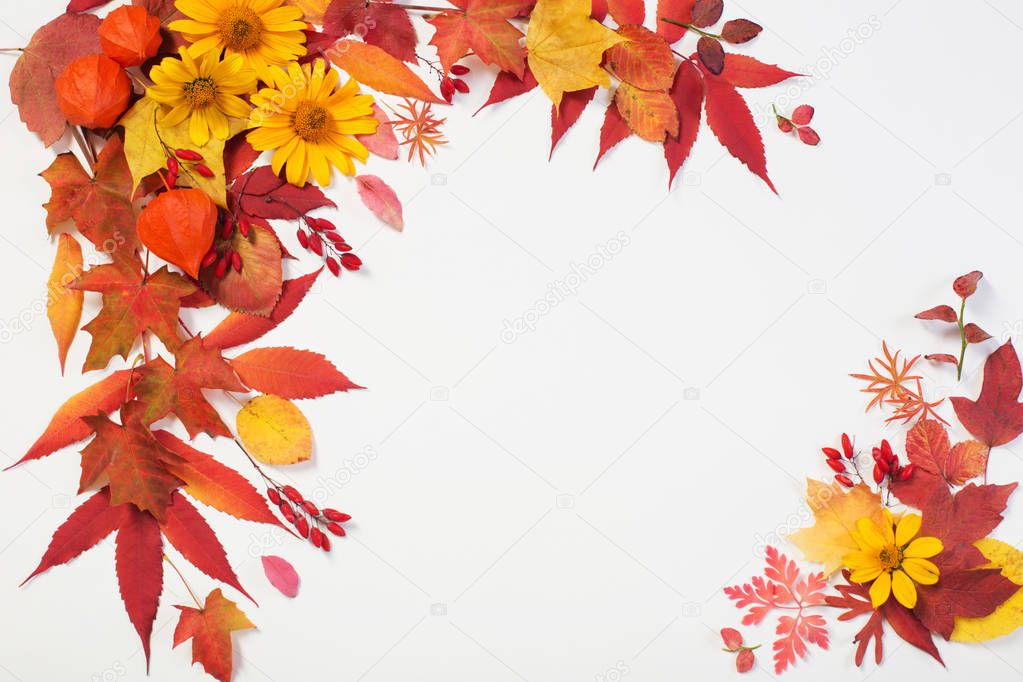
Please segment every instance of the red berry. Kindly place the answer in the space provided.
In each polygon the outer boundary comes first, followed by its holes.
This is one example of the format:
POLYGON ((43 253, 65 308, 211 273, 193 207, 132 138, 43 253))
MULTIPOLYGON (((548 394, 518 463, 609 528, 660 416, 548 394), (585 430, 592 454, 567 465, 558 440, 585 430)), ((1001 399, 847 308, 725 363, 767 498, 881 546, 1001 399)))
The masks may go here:
POLYGON ((326 259, 326 265, 329 271, 336 277, 340 276, 341 269, 339 264, 335 258, 331 256, 326 259))
POLYGON ((321 534, 321 547, 324 551, 329 553, 331 550, 331 542, 328 535, 324 534, 321 534))
POLYGON ((307 513, 312 516, 319 516, 319 510, 315 504, 308 500, 304 500, 301 504, 307 513))
POLYGON ((324 535, 317 527, 313 527, 310 532, 310 539, 313 545, 318 548, 321 547, 324 535))
POLYGON ((900 481, 906 481, 912 476, 916 469, 916 464, 910 463, 899 470, 898 477, 900 481))
POLYGON ((319 231, 334 231, 337 229, 335 225, 328 220, 321 218, 307 218, 307 222, 315 229, 319 231))
POLYGON ((827 459, 826 463, 831 469, 837 473, 843 473, 846 471, 844 463, 839 459, 827 459))
POLYGON ((885 439, 881 443, 880 449, 881 455, 886 461, 890 461, 894 456, 890 443, 885 439))
POLYGON ((282 488, 282 490, 288 499, 297 504, 300 504, 303 500, 302 496, 297 489, 289 485, 287 485, 282 488))
POLYGON ((200 267, 207 268, 213 265, 216 261, 218 257, 218 254, 215 248, 209 251, 204 257, 200 267))
POLYGON ((345 513, 340 512, 334 509, 328 508, 323 510, 323 514, 331 521, 341 523, 348 522, 351 518, 351 516, 345 513))
POLYGON ((823 447, 822 451, 828 459, 838 459, 842 457, 841 453, 837 450, 833 448, 827 447, 823 447))
POLYGON ((338 234, 339 233, 333 232, 326 232, 325 237, 335 244, 344 243, 345 239, 338 234))
POLYGON ((330 523, 327 527, 328 531, 337 536, 343 537, 346 535, 346 531, 337 523, 330 523))
POLYGON ((174 153, 180 159, 188 161, 200 161, 204 158, 199 153, 192 150, 184 149, 177 149, 174 153))
POLYGON ((285 519, 292 523, 296 520, 296 515, 293 508, 291 506, 287 501, 282 499, 278 505, 281 512, 285 519))
POLYGON ((451 67, 450 72, 454 75, 458 76, 462 76, 467 75, 470 71, 469 67, 460 64, 456 64, 451 67))
POLYGON ((232 262, 232 266, 236 272, 241 272, 242 266, 242 260, 241 256, 239 252, 235 250, 231 254, 232 262))
POLYGON ((464 81, 460 79, 454 79, 453 82, 455 89, 459 92, 465 94, 470 92, 470 88, 468 84, 464 81))
POLYGON ((178 175, 176 172, 172 173, 173 172, 168 172, 166 180, 167 185, 171 188, 175 187, 178 180, 178 175))
POLYGON ((225 276, 229 265, 228 261, 229 259, 226 253, 218 262, 215 269, 215 277, 220 278, 225 276))
POLYGON ((853 447, 850 438, 847 434, 843 433, 841 438, 843 451, 846 458, 851 460, 854 456, 853 447))
POLYGON ((178 160, 174 157, 167 157, 167 167, 170 174, 176 176, 179 172, 179 165, 178 160))
POLYGON ((341 263, 344 268, 351 271, 356 271, 360 269, 363 263, 359 257, 352 253, 344 253, 341 257, 341 263))
POLYGON ((243 237, 248 237, 250 233, 251 225, 249 221, 243 217, 238 220, 238 227, 239 231, 243 237))
POLYGON ((207 166, 201 163, 194 166, 197 173, 206 178, 210 178, 214 177, 215 173, 207 166))
POLYGON ((440 89, 442 97, 449 103, 451 103, 455 90, 454 82, 449 77, 444 77, 441 82, 440 89))
POLYGON ((269 488, 267 491, 267 496, 270 501, 275 505, 279 505, 281 501, 281 498, 278 492, 275 488, 269 488))
POLYGON ((224 221, 221 232, 221 239, 227 240, 232 235, 233 229, 233 224, 231 218, 227 217, 224 221))
POLYGON ((316 255, 321 256, 323 255, 323 242, 321 237, 316 233, 312 233, 309 237, 309 247, 316 255))
POLYGON ((890 467, 888 463, 883 458, 879 458, 875 464, 875 468, 879 469, 885 474, 889 473, 890 467))
POLYGON ((343 241, 339 243, 335 243, 335 250, 343 252, 348 252, 352 251, 353 247, 343 241))
POLYGON ((300 228, 297 232, 297 238, 300 244, 304 249, 308 249, 309 243, 308 235, 300 228))
POLYGON ((875 464, 873 471, 873 479, 875 483, 880 484, 884 479, 886 472, 882 470, 880 461, 875 464))
POLYGON ((853 487, 854 483, 848 476, 843 474, 835 475, 835 480, 844 486, 849 488, 853 487))
POLYGON ((308 538, 310 529, 308 522, 305 517, 299 517, 295 519, 294 526, 295 524, 296 529, 303 538, 308 538))

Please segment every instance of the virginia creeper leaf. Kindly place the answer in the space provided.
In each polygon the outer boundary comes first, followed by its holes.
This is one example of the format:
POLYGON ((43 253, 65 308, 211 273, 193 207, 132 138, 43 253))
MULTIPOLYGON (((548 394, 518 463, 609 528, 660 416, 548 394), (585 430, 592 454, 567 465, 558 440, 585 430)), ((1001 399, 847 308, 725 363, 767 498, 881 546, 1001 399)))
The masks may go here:
POLYGON ((600 134, 598 154, 594 164, 594 169, 606 152, 623 140, 632 135, 632 131, 628 124, 621 115, 616 104, 612 102, 605 111, 605 115, 600 134))
POLYGON ((140 637, 148 665, 150 657, 150 641, 163 584, 163 560, 162 541, 158 523, 151 515, 127 504, 124 520, 116 536, 115 563, 120 592, 129 618, 140 637))
POLYGON ((800 74, 784 70, 776 66, 763 63, 749 56, 729 53, 725 55, 723 70, 719 77, 739 88, 758 88, 773 85, 800 74))
POLYGON ((551 105, 551 126, 552 130, 551 145, 549 155, 551 159, 555 147, 563 136, 578 120, 596 92, 597 86, 581 90, 565 93, 559 105, 551 105))
POLYGON ((669 93, 677 108, 679 117, 679 130, 677 136, 668 135, 664 142, 664 153, 669 171, 669 187, 688 156, 697 137, 701 121, 704 93, 703 80, 699 69, 689 61, 682 61, 679 66, 669 93))
POLYGON ((704 79, 706 98, 705 107, 708 124, 718 139, 731 155, 740 161, 765 182, 773 192, 778 193, 768 175, 762 138, 746 102, 733 86, 727 80, 708 74, 704 79))

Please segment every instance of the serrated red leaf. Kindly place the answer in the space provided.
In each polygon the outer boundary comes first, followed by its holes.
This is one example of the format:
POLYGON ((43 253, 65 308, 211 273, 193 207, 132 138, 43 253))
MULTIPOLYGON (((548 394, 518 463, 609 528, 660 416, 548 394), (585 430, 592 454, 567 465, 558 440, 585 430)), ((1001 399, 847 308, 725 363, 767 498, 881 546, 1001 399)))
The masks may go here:
POLYGON ((738 88, 757 88, 770 86, 784 81, 789 78, 801 75, 797 73, 788 71, 773 65, 763 63, 750 56, 727 53, 724 59, 724 66, 720 77, 738 88))
POLYGON ((700 70, 689 61, 683 61, 679 66, 669 93, 676 105, 679 116, 679 131, 677 136, 668 136, 664 142, 664 153, 669 171, 669 187, 688 156, 697 137, 701 121, 704 95, 703 79, 700 70))
POLYGON ((906 454, 908 459, 920 469, 941 477, 950 485, 961 486, 969 480, 982 474, 986 468, 988 452, 987 447, 977 441, 967 441, 959 443, 952 447, 946 428, 940 423, 934 420, 922 420, 916 423, 906 437, 906 454))
POLYGON ((129 370, 120 370, 77 393, 60 406, 44 431, 21 459, 10 467, 11 468, 26 461, 41 458, 57 450, 82 440, 94 432, 92 426, 82 418, 113 412, 133 396, 132 387, 140 379, 140 375, 129 370))
POLYGON ((750 171, 764 180, 771 190, 778 193, 768 175, 764 148, 761 136, 751 113, 745 101, 732 84, 723 78, 707 75, 704 79, 706 96, 705 109, 709 126, 723 146, 728 150, 731 155, 743 163, 750 171))
POLYGON ((206 672, 219 682, 230 682, 233 670, 233 650, 231 633, 238 630, 251 629, 255 627, 243 612, 239 610, 236 604, 225 598, 218 587, 206 597, 202 610, 186 606, 176 606, 180 611, 179 620, 174 633, 174 648, 191 638, 192 642, 192 662, 201 664, 206 672))
POLYGON ((985 363, 982 390, 977 400, 973 401, 963 397, 954 397, 950 399, 957 416, 965 428, 980 441, 991 447, 1007 444, 1023 433, 1023 404, 1017 401, 1023 382, 1023 376, 1017 354, 1010 340, 989 356, 985 363))
POLYGON ((1019 586, 1001 574, 1000 569, 969 568, 947 568, 939 559, 934 560, 941 571, 939 581, 934 585, 918 587, 918 599, 914 612, 925 628, 938 634, 947 640, 951 638, 956 618, 982 618, 989 615, 1019 590, 1019 586))
POLYGON ((256 340, 277 326, 290 316, 309 291, 322 271, 321 267, 312 273, 284 282, 279 300, 270 315, 266 317, 245 313, 233 312, 216 326, 203 340, 204 345, 210 348, 226 349, 256 340))
POLYGON ((160 527, 165 537, 189 563, 213 579, 231 586, 255 603, 254 599, 244 590, 229 562, 224 549, 212 529, 191 503, 179 493, 175 492, 160 527))
POLYGON ((958 321, 958 315, 954 309, 947 305, 939 305, 927 310, 917 313, 914 317, 921 320, 936 320, 950 323, 954 323, 958 321))
POLYGON ((594 164, 594 169, 607 151, 631 135, 632 131, 628 124, 621 115, 616 104, 612 101, 605 111, 605 115, 600 134, 598 154, 594 164))
POLYGON ((524 34, 507 20, 517 17, 523 3, 503 0, 468 0, 461 10, 441 12, 427 21, 437 30, 429 42, 436 47, 444 71, 448 73, 453 65, 468 54, 472 53, 485 63, 495 65, 502 71, 508 71, 521 78, 524 73, 526 52, 520 41, 524 34))
POLYGON ((263 495, 243 475, 221 463, 212 456, 197 450, 185 443, 169 432, 161 430, 153 433, 159 443, 177 457, 167 462, 168 470, 184 482, 184 491, 196 500, 239 519, 285 527, 270 509, 263 495))
POLYGON ((527 65, 522 79, 509 72, 499 72, 492 87, 487 99, 473 115, 477 114, 485 107, 508 100, 535 89, 538 83, 527 65))
POLYGON ((582 90, 564 93, 560 106, 552 105, 551 110, 551 145, 548 159, 552 157, 555 147, 564 135, 577 121, 596 93, 597 86, 582 90))
POLYGON ((412 63, 416 63, 416 33, 407 10, 399 5, 391 4, 390 0, 368 3, 364 0, 335 0, 329 4, 324 15, 323 24, 325 31, 339 38, 354 34, 358 35, 367 43, 378 47, 397 59, 412 63))
POLYGON ((645 18, 645 4, 644 0, 608 0, 608 12, 617 24, 621 26, 632 25, 639 25, 643 23, 645 18))
POLYGON ((162 541, 158 523, 151 515, 127 504, 125 516, 116 538, 115 562, 120 594, 130 620, 141 640, 147 663, 147 670, 150 657, 150 641, 163 584, 163 560, 162 541))
POLYGON ((656 32, 665 38, 669 44, 675 43, 683 37, 688 29, 677 24, 691 24, 694 5, 696 0, 657 0, 657 21, 656 32), (665 18, 670 19, 675 23, 662 20, 665 18))
POLYGON ((231 364, 244 383, 253 389, 288 399, 314 398, 335 392, 364 388, 352 382, 321 354, 287 347, 256 348, 232 359, 231 364))
POLYGON ((38 566, 21 584, 23 585, 36 576, 55 566, 67 563, 97 544, 119 528, 126 514, 125 506, 111 506, 109 488, 104 488, 94 494, 74 510, 55 532, 38 566))

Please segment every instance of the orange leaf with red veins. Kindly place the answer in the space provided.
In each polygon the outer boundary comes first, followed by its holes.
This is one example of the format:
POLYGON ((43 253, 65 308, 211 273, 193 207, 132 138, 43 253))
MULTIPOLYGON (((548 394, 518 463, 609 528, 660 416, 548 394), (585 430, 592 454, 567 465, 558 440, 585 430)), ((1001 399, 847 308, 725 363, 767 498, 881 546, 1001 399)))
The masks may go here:
POLYGON ((628 39, 609 48, 605 56, 606 64, 617 78, 639 88, 650 90, 666 90, 671 86, 675 69, 675 63, 670 47, 664 38, 641 26, 622 26, 616 33, 628 39))
POLYGON ((232 366, 244 383, 255 390, 289 399, 314 398, 335 392, 364 388, 353 383, 322 355, 314 352, 286 347, 273 347, 253 349, 231 360, 232 366))
POLYGON ((664 142, 664 154, 669 170, 669 187, 688 156, 697 137, 701 121, 704 95, 703 79, 700 70, 689 61, 682 61, 678 68, 669 94, 677 106, 679 117, 679 132, 677 136, 668 136, 664 142))
POLYGON ((193 293, 197 287, 182 276, 171 272, 165 267, 147 277, 143 276, 141 265, 137 260, 118 262, 96 266, 85 273, 68 288, 102 293, 103 307, 97 316, 82 328, 94 337, 83 370, 104 369, 115 354, 127 358, 137 339, 144 330, 150 330, 173 352, 180 344, 177 328, 181 299, 193 293))
POLYGON ((157 256, 181 268, 191 276, 197 278, 202 260, 211 247, 215 235, 218 213, 218 208, 204 191, 196 189, 175 189, 161 194, 144 208, 138 219, 137 227, 139 239, 157 256))
POLYGON ((679 128, 678 112, 674 102, 666 91, 643 90, 623 82, 616 91, 614 101, 624 119, 635 133, 642 138, 650 141, 661 142, 668 136, 677 136, 679 128))
POLYGON ((175 368, 171 366, 159 356, 138 370, 142 375, 142 379, 136 387, 136 394, 142 405, 140 419, 143 424, 148 425, 172 413, 178 417, 192 438, 203 432, 211 436, 232 437, 232 433, 203 395, 202 389, 216 389, 235 392, 247 392, 217 348, 205 348, 202 338, 197 336, 182 344, 175 355, 175 368))
POLYGON ((980 441, 991 447, 1007 444, 1023 433, 1023 405, 1018 400, 1023 381, 1019 359, 1011 340, 989 356, 985 363, 982 390, 977 400, 973 401, 963 397, 954 397, 950 399, 957 416, 965 428, 980 441))
POLYGON ((773 192, 778 193, 768 175, 764 148, 761 136, 751 113, 745 101, 732 84, 723 78, 707 74, 704 79, 706 97, 705 108, 708 124, 721 144, 728 150, 731 155, 740 161, 765 182, 773 192))
POLYGON ((313 285, 323 268, 309 274, 284 282, 280 298, 268 318, 246 313, 233 312, 203 338, 204 345, 210 348, 226 349, 256 340, 277 326, 291 315, 313 285))
POLYGON ((41 458, 59 449, 84 439, 93 433, 93 428, 84 418, 103 413, 113 412, 133 396, 132 387, 140 378, 139 374, 130 370, 120 370, 77 393, 60 406, 44 431, 21 459, 12 467, 27 461, 41 458))
POLYGON ((165 518, 160 526, 165 537, 192 565, 210 577, 233 587, 255 603, 251 596, 242 587, 228 560, 224 549, 214 532, 192 504, 181 493, 175 492, 172 497, 172 504, 167 507, 165 518))
POLYGON ((185 483, 184 491, 196 500, 236 518, 284 527, 268 506, 265 497, 244 477, 233 469, 222 464, 212 456, 195 449, 168 432, 163 430, 154 432, 154 436, 159 443, 177 457, 167 460, 167 469, 185 483))
POLYGON ((115 562, 120 593, 130 620, 140 637, 148 665, 150 654, 150 641, 163 584, 163 551, 159 525, 151 515, 131 506, 126 506, 126 517, 119 530, 116 539, 115 562))
POLYGON ((183 606, 176 606, 181 612, 174 634, 174 647, 192 639, 192 663, 200 663, 208 674, 220 682, 230 682, 233 670, 233 651, 231 633, 235 631, 256 628, 235 603, 227 599, 219 588, 212 591, 207 597, 202 609, 183 606))
POLYGON ((55 80, 70 63, 79 57, 100 52, 100 43, 97 31, 101 20, 92 14, 63 14, 37 30, 19 57, 10 75, 11 100, 18 107, 21 120, 34 132, 38 133, 47 147, 59 140, 64 133, 67 121, 57 102, 55 80))
POLYGON ((253 225, 247 238, 236 231, 223 245, 236 251, 240 256, 242 263, 241 272, 229 267, 224 277, 216 277, 214 265, 202 270, 199 279, 204 289, 218 302, 230 310, 264 316, 270 315, 278 302, 283 284, 281 247, 275 235, 269 228, 253 225))
POLYGON ((452 65, 471 52, 485 63, 497 66, 500 70, 513 73, 521 79, 524 75, 526 51, 521 44, 523 34, 507 20, 518 16, 525 3, 520 0, 467 0, 463 11, 447 11, 436 15, 428 21, 437 30, 429 43, 436 46, 443 70, 449 72, 452 65))
POLYGON ((85 293, 65 288, 81 274, 84 264, 81 247, 73 236, 65 233, 59 236, 57 252, 52 270, 47 284, 48 293, 47 314, 53 334, 58 344, 58 356, 63 374, 67 353, 78 329, 85 293))
POLYGON ((182 485, 183 481, 169 472, 164 460, 171 456, 156 440, 148 428, 138 421, 138 406, 134 403, 121 409, 122 424, 116 424, 105 416, 86 417, 85 421, 95 430, 96 436, 82 451, 82 472, 79 492, 86 490, 104 475, 109 479, 111 504, 116 505, 130 502, 159 520, 164 519, 164 513, 174 491, 182 485))
POLYGON ((333 63, 360 83, 371 89, 387 94, 417 99, 441 105, 445 102, 434 94, 421 78, 400 61, 378 47, 350 39, 345 39, 338 42, 334 49, 330 51, 330 58, 333 63))
POLYGON ((982 474, 986 468, 989 449, 980 442, 972 440, 959 443, 952 447, 945 426, 934 420, 920 420, 906 436, 906 454, 909 460, 921 469, 941 477, 950 485, 961 486, 969 480, 982 474))
POLYGON ((103 488, 75 509, 65 521, 55 532, 37 568, 23 581, 22 586, 36 576, 55 566, 67 563, 94 546, 120 527, 127 512, 125 506, 111 506, 109 488, 103 488))
POLYGON ((724 56, 724 68, 719 77, 739 88, 757 88, 770 86, 801 74, 788 71, 773 65, 763 63, 749 56, 729 53, 724 56))
POLYGON ((133 185, 129 168, 124 153, 123 143, 119 137, 113 135, 102 149, 92 178, 74 155, 68 152, 58 156, 47 170, 41 174, 51 187, 51 199, 44 207, 47 211, 46 223, 50 234, 54 234, 61 223, 73 220, 79 231, 99 249, 117 260, 129 260, 138 246, 136 227, 136 215, 131 199, 133 185))

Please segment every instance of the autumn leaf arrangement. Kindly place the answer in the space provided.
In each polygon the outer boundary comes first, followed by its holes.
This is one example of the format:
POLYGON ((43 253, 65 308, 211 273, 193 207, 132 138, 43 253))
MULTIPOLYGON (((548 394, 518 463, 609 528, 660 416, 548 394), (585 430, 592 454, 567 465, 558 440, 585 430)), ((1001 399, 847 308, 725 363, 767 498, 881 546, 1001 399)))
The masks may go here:
MULTIPOLYGON (((967 349, 992 339, 977 324, 964 322, 968 301, 976 292, 983 276, 978 270, 956 278, 952 287, 957 306, 939 305, 915 316, 929 324, 953 325, 960 344, 959 353, 906 357, 884 345, 880 356, 867 362, 868 372, 851 375, 869 397, 867 409, 882 412, 887 434, 862 447, 847 433, 823 448, 817 462, 831 479, 808 478, 806 502, 814 521, 787 538, 814 567, 807 572, 775 547, 767 547, 765 572, 746 583, 725 588, 724 593, 743 612, 740 625, 750 627, 774 621, 773 670, 778 675, 808 656, 811 649, 829 649, 828 620, 856 623, 851 660, 860 667, 868 656, 878 665, 884 660, 885 641, 896 636, 944 666, 938 642, 983 642, 1012 633, 1023 624, 1023 552, 994 536, 1018 483, 988 481, 988 460, 1009 455, 1003 448, 1023 433, 1022 375, 1019 357, 1010 340, 996 349, 983 360, 983 380, 979 396, 928 401, 919 365, 922 360, 954 368, 953 379, 960 377, 967 349)), ((735 654, 739 673, 754 667, 757 647, 743 646, 743 634, 730 626, 721 632, 725 650, 735 654)))

